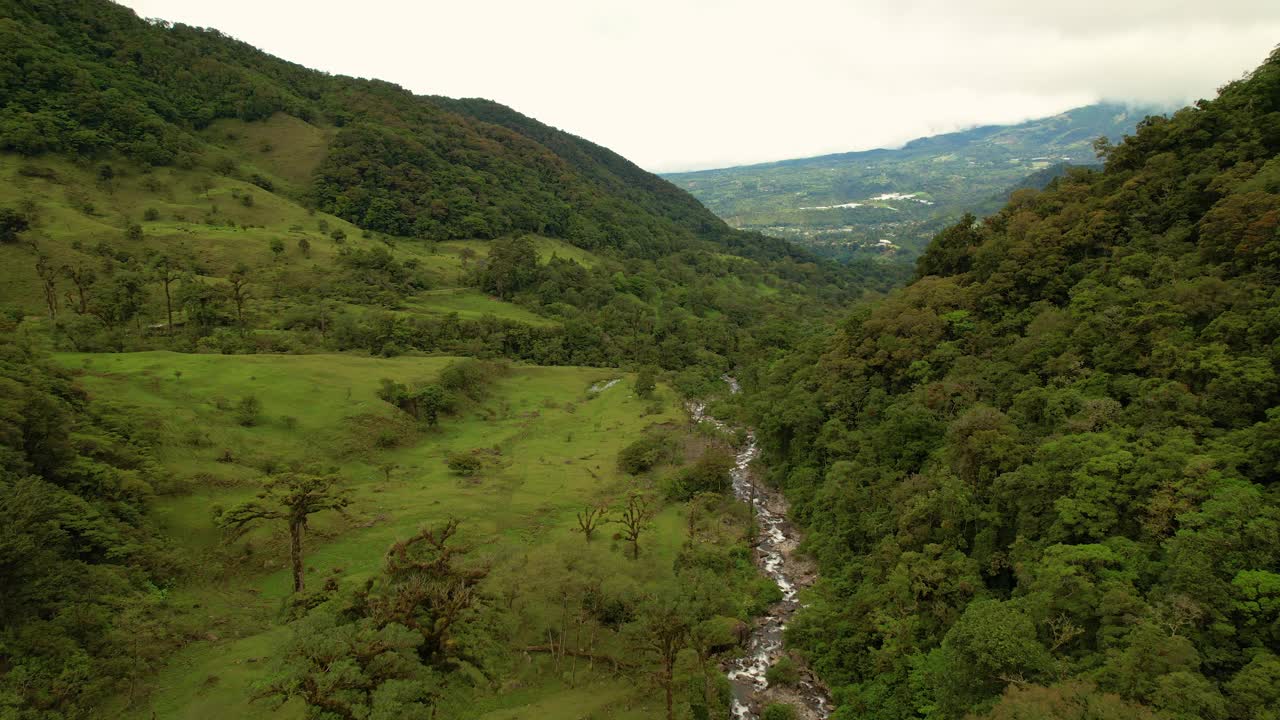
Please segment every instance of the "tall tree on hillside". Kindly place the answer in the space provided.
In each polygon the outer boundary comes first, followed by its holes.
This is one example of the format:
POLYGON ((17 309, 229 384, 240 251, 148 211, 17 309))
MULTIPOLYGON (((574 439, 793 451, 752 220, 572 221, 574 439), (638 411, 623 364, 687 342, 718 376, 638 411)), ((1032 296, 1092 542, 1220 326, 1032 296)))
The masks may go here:
POLYGON ((679 595, 671 589, 663 593, 647 598, 640 607, 636 621, 626 629, 636 650, 657 660, 655 675, 664 692, 665 700, 665 717, 669 720, 674 718, 673 698, 675 665, 680 652, 689 644, 690 619, 679 595))
POLYGON ((247 267, 242 264, 236 267, 228 277, 228 284, 227 295, 235 307, 237 324, 243 334, 245 328, 244 311, 250 296, 249 291, 249 272, 247 267))
POLYGON ((645 366, 639 371, 635 380, 634 387, 635 394, 642 399, 651 399, 656 389, 656 381, 654 368, 650 366, 645 366))
POLYGON ((633 559, 638 559, 639 553, 638 541, 641 534, 650 527, 655 511, 651 499, 647 496, 637 492, 631 492, 627 498, 625 506, 621 509, 619 522, 623 525, 622 537, 631 545, 631 554, 633 559))
POLYGON ((76 289, 78 301, 77 312, 82 315, 88 313, 88 300, 87 296, 88 288, 96 281, 96 274, 91 267, 84 265, 68 265, 63 266, 62 271, 72 283, 76 289))
POLYGON ((152 277, 161 284, 165 296, 166 310, 167 333, 172 336, 173 330, 173 304, 171 288, 173 283, 178 279, 180 272, 179 264, 167 254, 160 254, 153 259, 150 266, 152 277))
POLYGON ((513 295, 531 284, 537 276, 537 249, 528 237, 517 238, 496 240, 490 243, 488 256, 480 273, 482 286, 485 290, 505 299, 510 299, 513 295))
POLYGON ((349 504, 346 492, 337 487, 338 477, 330 475, 321 475, 299 472, 288 472, 270 478, 255 499, 238 505, 226 511, 215 509, 215 523, 231 532, 232 537, 238 537, 262 520, 286 520, 290 539, 290 558, 294 592, 301 592, 304 588, 302 549, 303 535, 310 515, 326 510, 342 510, 349 504))
POLYGON ((49 263, 49 258, 42 254, 37 254, 35 269, 42 283, 46 305, 51 319, 57 318, 57 272, 49 263))

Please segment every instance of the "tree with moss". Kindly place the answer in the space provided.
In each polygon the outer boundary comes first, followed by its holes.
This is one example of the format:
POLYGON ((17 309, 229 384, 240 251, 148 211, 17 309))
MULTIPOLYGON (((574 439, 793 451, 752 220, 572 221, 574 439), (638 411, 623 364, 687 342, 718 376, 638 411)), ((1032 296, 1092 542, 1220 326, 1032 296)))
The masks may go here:
POLYGON ((349 502, 346 492, 338 486, 339 479, 333 475, 291 471, 270 477, 254 500, 239 504, 227 510, 215 509, 215 521, 218 526, 228 531, 231 538, 239 537, 262 521, 284 521, 289 537, 289 555, 294 593, 304 590, 303 543, 304 533, 311 515, 327 510, 343 511, 349 502))

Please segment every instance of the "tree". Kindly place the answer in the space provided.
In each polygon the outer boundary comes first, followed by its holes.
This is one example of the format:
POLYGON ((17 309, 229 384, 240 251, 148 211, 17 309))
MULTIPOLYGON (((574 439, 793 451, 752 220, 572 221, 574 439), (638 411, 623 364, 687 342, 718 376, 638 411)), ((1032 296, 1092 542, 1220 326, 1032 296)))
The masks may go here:
POLYGON ((661 432, 650 432, 639 438, 619 451, 617 461, 619 469, 631 475, 636 475, 649 470, 661 462, 671 458, 675 450, 673 439, 669 434, 661 432))
POLYGON ((447 410, 449 403, 447 394, 441 386, 433 383, 421 388, 415 395, 415 403, 420 413, 420 417, 426 421, 429 427, 437 427, 440 413, 447 410))
POLYGON ((441 690, 441 676, 422 664, 417 654, 423 641, 421 635, 399 624, 381 624, 365 616, 351 621, 331 607, 322 606, 294 624, 292 636, 278 657, 272 676, 255 691, 253 699, 266 699, 278 706, 296 697, 306 705, 306 718, 394 718, 406 720, 431 720, 434 716, 432 707, 441 690))
POLYGON ((166 319, 167 333, 172 336, 173 330, 173 300, 171 290, 172 285, 179 277, 180 269, 177 263, 168 254, 161 254, 153 258, 150 267, 152 277, 161 284, 165 298, 166 308, 166 319))
POLYGON ((64 265, 62 271, 76 288, 78 301, 77 312, 82 315, 88 313, 88 299, 87 295, 88 289, 96 279, 96 274, 91 267, 84 265, 64 265))
POLYGON ((205 335, 211 328, 225 321, 223 312, 226 293, 214 286, 203 281, 192 273, 183 273, 182 280, 175 298, 177 305, 185 310, 188 327, 192 328, 197 335, 205 335))
POLYGON ((342 510, 350 503, 344 491, 337 487, 337 476, 295 472, 287 472, 269 478, 255 500, 239 504, 224 512, 215 511, 215 521, 221 527, 230 531, 232 537, 239 537, 260 521, 269 520, 284 520, 287 526, 290 540, 290 558, 294 592, 302 592, 305 582, 302 553, 303 536, 310 515, 326 510, 342 510))
POLYGON ((300 237, 297 242, 298 249, 302 253, 304 257, 309 259, 311 256, 311 244, 307 237, 300 237))
POLYGON ((575 532, 581 532, 588 543, 592 538, 594 533, 600 526, 606 522, 605 518, 609 510, 607 505, 602 504, 600 505, 588 505, 584 506, 583 510, 577 513, 577 519, 579 527, 575 529, 575 532))
POLYGON ((482 598, 475 590, 488 569, 465 561, 470 548, 456 543, 457 521, 452 520, 439 527, 425 528, 409 539, 398 541, 387 552, 384 569, 348 598, 341 596, 312 610, 294 624, 294 634, 278 660, 274 675, 254 696, 270 698, 281 704, 294 697, 303 700, 309 718, 403 718, 407 720, 429 720, 435 716, 433 706, 446 686, 447 677, 469 662, 475 663, 468 646, 476 636, 476 609, 482 598))
POLYGON ((480 274, 482 288, 504 299, 508 299, 531 284, 538 274, 538 260, 536 247, 528 237, 495 240, 490 243, 489 252, 480 274))
POLYGON ((1008 685, 1032 680, 1050 667, 1050 656, 1038 639, 1034 622, 1012 603, 993 600, 978 600, 970 603, 963 614, 948 631, 939 650, 942 662, 934 676, 940 706, 953 716, 958 716, 978 702, 996 696, 1008 685))
POLYGON ((269 242, 269 248, 273 255, 273 259, 279 260, 285 250, 285 244, 281 238, 276 237, 271 239, 269 242))
POLYGON ((689 644, 690 620, 677 592, 668 589, 660 594, 648 597, 639 607, 637 620, 627 629, 638 650, 652 657, 657 663, 656 677, 664 691, 666 716, 667 720, 674 719, 673 697, 674 671, 679 652, 689 644))
POLYGON ((253 394, 247 394, 241 399, 236 408, 236 412, 237 422, 241 425, 247 427, 256 426, 260 419, 261 409, 261 401, 253 394))
POLYGON ((916 262, 917 278, 931 275, 944 276, 967 272, 972 264, 971 256, 975 249, 981 242, 982 236, 978 229, 976 216, 967 212, 960 220, 937 235, 916 262))
POLYGON ((51 319, 56 318, 58 305, 57 294, 57 273, 49 263, 49 257, 38 252, 35 266, 38 277, 41 279, 45 302, 51 319))
POLYGON ((95 298, 95 313, 110 325, 122 325, 138 317, 143 307, 145 294, 145 280, 143 275, 130 269, 113 273, 107 282, 103 283, 95 298))
POLYGON ((0 243, 10 243, 15 242, 19 239, 19 235, 30 228, 30 220, 23 212, 10 208, 0 208, 0 243))
POLYGON ((625 541, 631 545, 633 559, 638 559, 639 553, 639 546, 638 541, 641 534, 651 526, 651 522, 656 512, 650 497, 633 490, 628 496, 625 505, 622 509, 620 522, 623 527, 622 535, 625 541))
POLYGON ((125 235, 126 239, 136 242, 143 240, 143 229, 140 224, 133 222, 129 222, 126 227, 125 235))
POLYGON ((637 374, 634 385, 634 393, 641 399, 651 399, 656 389, 655 370, 649 366, 645 366, 637 374))
POLYGON ((382 626, 397 624, 420 633, 423 641, 417 652, 427 665, 440 670, 449 669, 457 659, 459 648, 451 637, 454 626, 464 621, 469 610, 480 600, 476 587, 488 574, 488 568, 465 560, 472 547, 457 542, 459 520, 451 519, 436 527, 425 527, 410 538, 396 542, 387 551, 383 574, 358 594, 356 608, 382 626))
POLYGON ((249 285, 248 268, 242 264, 236 267, 228 277, 227 295, 235 307, 237 324, 243 333, 245 326, 244 310, 250 296, 249 285))

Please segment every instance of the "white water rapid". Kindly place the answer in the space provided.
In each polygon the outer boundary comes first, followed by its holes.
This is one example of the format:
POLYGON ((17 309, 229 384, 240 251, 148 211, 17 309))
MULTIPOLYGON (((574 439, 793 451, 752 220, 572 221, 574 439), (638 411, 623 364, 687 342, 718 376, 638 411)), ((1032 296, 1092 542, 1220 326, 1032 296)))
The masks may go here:
MULTIPOLYGON (((734 697, 732 710, 735 720, 755 720, 760 705, 768 698, 793 703, 802 720, 824 720, 830 715, 830 703, 824 690, 806 676, 800 680, 796 688, 783 692, 771 693, 765 672, 783 653, 783 629, 800 605, 797 599, 798 588, 790 552, 798 543, 797 531, 786 517, 786 503, 780 495, 756 483, 750 465, 760 452, 754 430, 747 429, 745 443, 737 452, 732 477, 733 490, 737 498, 753 506, 757 522, 756 561, 761 570, 777 584, 782 594, 782 600, 770 607, 767 613, 756 621, 744 656, 728 663, 727 674, 733 686, 734 697)), ((705 402, 693 402, 687 407, 694 422, 708 422, 722 429, 730 429, 725 423, 707 414, 705 402)), ((724 376, 732 394, 739 392, 741 387, 735 378, 724 376)))

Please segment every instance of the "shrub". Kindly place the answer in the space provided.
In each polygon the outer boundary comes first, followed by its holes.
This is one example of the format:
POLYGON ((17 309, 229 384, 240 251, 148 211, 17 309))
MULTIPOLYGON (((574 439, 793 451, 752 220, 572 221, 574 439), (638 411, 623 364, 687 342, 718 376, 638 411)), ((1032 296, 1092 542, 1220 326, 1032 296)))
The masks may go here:
POLYGON ((639 372, 636 377, 634 384, 634 391, 637 397, 647 400, 652 398, 656 387, 655 370, 651 367, 644 367, 639 372))
POLYGON ((766 681, 771 685, 793 686, 799 681, 799 670, 795 662, 789 656, 783 655, 766 671, 766 681))
POLYGON ((236 407, 236 419, 239 424, 246 427, 251 427, 255 425, 260 421, 261 408, 261 403, 252 393, 242 398, 236 407))
POLYGON ((684 500, 702 492, 723 493, 731 487, 731 473, 735 464, 735 459, 731 452, 723 448, 714 447, 707 450, 695 463, 678 473, 678 482, 672 482, 672 491, 680 490, 679 494, 671 495, 673 499, 684 500))
POLYGON ((447 391, 467 398, 472 401, 479 401, 488 395, 489 387, 495 379, 503 373, 505 368, 498 363, 472 359, 463 359, 451 363, 440 373, 438 384, 447 391))
POLYGON ((460 453, 449 453, 446 457, 446 463, 450 470, 456 474, 465 477, 473 477, 479 474, 483 467, 483 461, 473 452, 464 452, 460 453))
POLYGON ((0 242, 13 242, 17 240, 19 234, 30 228, 30 222, 25 213, 9 208, 0 208, 0 242))
POLYGON ((664 460, 669 460, 674 454, 675 444, 673 438, 667 433, 654 432, 643 436, 622 449, 619 453, 617 461, 619 469, 631 475, 636 475, 649 470, 664 460))
POLYGON ((784 704, 774 703, 767 706, 764 710, 761 716, 761 720, 795 720, 797 716, 795 710, 792 706, 784 704))
POLYGON ((144 220, 149 221, 155 221, 159 219, 160 215, 159 211, 155 207, 150 207, 145 209, 143 216, 144 220))

